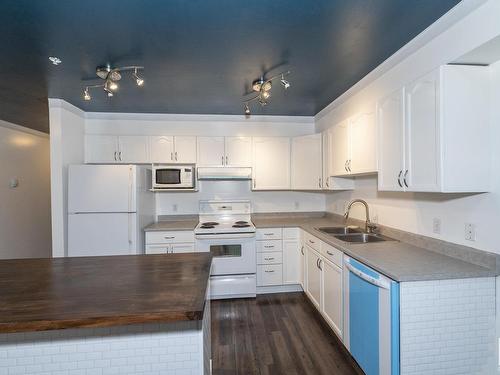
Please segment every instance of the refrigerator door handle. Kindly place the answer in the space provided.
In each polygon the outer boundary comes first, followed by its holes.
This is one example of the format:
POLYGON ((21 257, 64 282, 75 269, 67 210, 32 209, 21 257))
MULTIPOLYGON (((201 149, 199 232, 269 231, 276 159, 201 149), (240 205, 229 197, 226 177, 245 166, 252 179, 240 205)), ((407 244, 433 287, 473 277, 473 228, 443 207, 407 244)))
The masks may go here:
POLYGON ((132 210, 132 205, 133 185, 133 181, 132 166, 129 166, 129 179, 128 200, 128 212, 131 212, 132 210))
MULTIPOLYGON (((130 246, 132 243, 133 243, 132 238, 132 214, 128 213, 128 240, 130 246)), ((130 249, 130 247, 129 246, 129 251, 130 249)))

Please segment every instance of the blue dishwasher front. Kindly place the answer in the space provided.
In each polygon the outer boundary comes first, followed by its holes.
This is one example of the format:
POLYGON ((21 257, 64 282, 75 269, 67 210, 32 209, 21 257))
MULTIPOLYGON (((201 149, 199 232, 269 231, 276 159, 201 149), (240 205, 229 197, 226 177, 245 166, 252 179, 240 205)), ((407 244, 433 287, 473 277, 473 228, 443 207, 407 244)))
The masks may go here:
POLYGON ((344 343, 356 361, 367 375, 399 375, 399 284, 350 257, 344 256, 344 343))

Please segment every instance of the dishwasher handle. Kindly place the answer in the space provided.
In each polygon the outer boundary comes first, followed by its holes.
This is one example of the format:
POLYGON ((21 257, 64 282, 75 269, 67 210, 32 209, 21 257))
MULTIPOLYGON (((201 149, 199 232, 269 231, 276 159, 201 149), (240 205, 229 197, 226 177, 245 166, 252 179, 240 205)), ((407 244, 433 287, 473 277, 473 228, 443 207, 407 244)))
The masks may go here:
POLYGON ((381 288, 385 289, 390 290, 390 284, 388 281, 381 279, 377 279, 373 277, 368 275, 360 270, 356 268, 351 264, 345 261, 345 265, 349 270, 351 272, 362 279, 369 283, 381 288))

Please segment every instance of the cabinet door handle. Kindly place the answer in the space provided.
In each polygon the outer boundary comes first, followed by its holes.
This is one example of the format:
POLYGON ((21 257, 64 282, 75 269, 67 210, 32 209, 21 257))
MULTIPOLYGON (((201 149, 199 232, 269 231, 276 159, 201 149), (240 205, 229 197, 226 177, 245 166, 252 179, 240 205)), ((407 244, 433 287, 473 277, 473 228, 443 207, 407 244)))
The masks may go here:
POLYGON ((304 255, 304 246, 301 246, 301 254, 304 255))
POLYGON ((321 176, 318 180, 318 185, 320 189, 322 185, 321 182, 321 176))
POLYGON ((253 187, 255 190, 256 186, 256 180, 254 177, 253 182, 253 187))
POLYGON ((401 169, 398 175, 398 183, 401 188, 403 188, 403 186, 401 182, 401 179, 402 171, 401 169))
POLYGON ((224 165, 224 156, 221 156, 221 164, 224 165))
POLYGON ((172 151, 171 153, 171 161, 173 161, 174 160, 173 153, 172 151))
POLYGON ((178 154, 176 150, 175 155, 175 161, 179 160, 178 159, 178 154))
POLYGON ((406 186, 407 189, 409 187, 407 181, 408 170, 406 170, 404 174, 403 181, 404 181, 404 185, 406 186))
POLYGON ((329 182, 329 178, 326 179, 326 185, 328 189, 330 187, 329 182))
POLYGON ((228 156, 226 156, 225 159, 226 165, 230 164, 228 162, 228 156))
POLYGON ((348 171, 347 166, 347 161, 346 159, 344 167, 346 171, 348 171))
POLYGON ((117 151, 115 151, 114 154, 114 160, 117 161, 117 151))
POLYGON ((122 161, 122 153, 120 150, 118 154, 119 156, 119 160, 122 161))
POLYGON ((318 259, 318 267, 321 271, 322 269, 322 265, 321 267, 322 261, 322 259, 318 259))
POLYGON ((351 169, 351 165, 352 161, 350 158, 348 161, 347 167, 348 165, 348 171, 351 172, 352 170, 351 169))

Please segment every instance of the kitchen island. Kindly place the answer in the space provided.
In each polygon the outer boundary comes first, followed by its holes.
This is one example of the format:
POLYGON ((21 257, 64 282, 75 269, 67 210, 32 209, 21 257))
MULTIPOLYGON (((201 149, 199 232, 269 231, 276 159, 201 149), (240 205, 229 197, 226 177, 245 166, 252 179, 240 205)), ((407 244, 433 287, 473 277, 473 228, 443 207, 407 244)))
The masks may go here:
POLYGON ((208 295, 211 255, 207 253, 158 255, 11 260, 0 261, 0 374, 145 374, 197 374, 208 373, 210 366, 210 313, 208 295))

